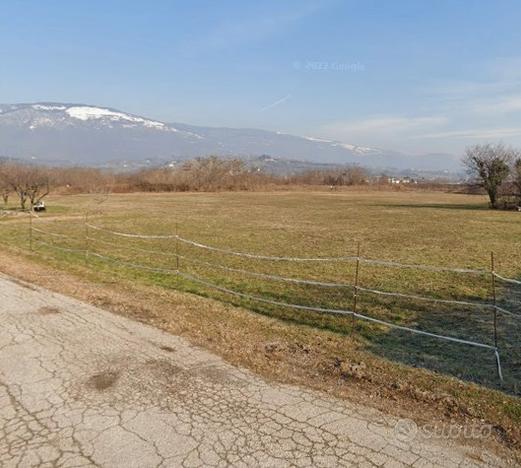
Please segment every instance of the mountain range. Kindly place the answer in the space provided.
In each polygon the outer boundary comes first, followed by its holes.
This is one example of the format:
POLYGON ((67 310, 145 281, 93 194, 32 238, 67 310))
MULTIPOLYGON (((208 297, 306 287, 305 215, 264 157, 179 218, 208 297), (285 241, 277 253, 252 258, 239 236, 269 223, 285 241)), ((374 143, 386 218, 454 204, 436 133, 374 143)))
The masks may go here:
POLYGON ((0 156, 34 160, 47 163, 101 165, 114 161, 140 162, 182 160, 200 156, 214 155, 228 157, 254 158, 267 155, 276 158, 322 164, 355 164, 372 168, 383 168, 438 170, 459 170, 459 164, 453 156, 436 154, 418 156, 312 137, 295 136, 283 133, 256 129, 206 127, 175 123, 168 123, 131 114, 107 107, 79 104, 48 102, 0 105, 0 156))

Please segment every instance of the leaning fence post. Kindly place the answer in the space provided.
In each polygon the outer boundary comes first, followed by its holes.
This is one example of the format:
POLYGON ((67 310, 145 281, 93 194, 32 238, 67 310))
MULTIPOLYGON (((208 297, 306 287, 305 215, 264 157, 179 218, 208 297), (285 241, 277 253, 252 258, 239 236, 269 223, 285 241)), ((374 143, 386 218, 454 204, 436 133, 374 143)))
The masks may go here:
POLYGON ((358 242, 357 247, 357 256, 355 272, 355 278, 353 292, 353 303, 352 326, 353 331, 355 324, 355 315, 357 311, 358 297, 358 283, 359 279, 360 257, 360 242, 358 242))
POLYGON ((495 353, 497 368, 497 370, 500 381, 503 382, 503 376, 502 371, 500 358, 498 350, 496 348, 495 353))
POLYGON ((503 382, 503 377, 499 353, 498 344, 497 319, 497 295, 496 288, 495 265, 495 261, 494 252, 491 252, 491 283, 492 289, 493 309, 493 313, 494 341, 496 362, 498 375, 501 382, 503 382))

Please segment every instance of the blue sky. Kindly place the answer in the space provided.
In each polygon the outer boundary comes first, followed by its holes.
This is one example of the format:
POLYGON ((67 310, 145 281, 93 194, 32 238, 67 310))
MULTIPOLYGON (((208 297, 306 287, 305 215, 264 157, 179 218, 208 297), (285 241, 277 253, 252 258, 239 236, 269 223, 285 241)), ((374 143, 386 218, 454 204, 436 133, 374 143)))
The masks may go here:
POLYGON ((0 102, 64 101, 104 105, 166 121, 215 126, 253 127, 416 153, 443 152, 460 153, 466 144, 499 140, 521 146, 521 0, 413 0, 185 1, 86 1, 8 1, 0 3, 0 102))

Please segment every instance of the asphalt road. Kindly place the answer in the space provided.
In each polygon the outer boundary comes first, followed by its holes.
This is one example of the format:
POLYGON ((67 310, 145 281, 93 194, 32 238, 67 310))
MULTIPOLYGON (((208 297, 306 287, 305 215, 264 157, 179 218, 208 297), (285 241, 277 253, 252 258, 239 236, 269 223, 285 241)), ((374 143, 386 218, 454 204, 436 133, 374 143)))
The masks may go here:
POLYGON ((313 391, 267 382, 247 371, 233 367, 214 355, 190 345, 186 340, 77 301, 0 275, 0 467, 61 466, 68 467, 91 466, 124 467, 269 466, 499 466, 505 463, 482 449, 465 447, 451 439, 427 436, 410 421, 391 418, 369 408, 334 399, 313 391))

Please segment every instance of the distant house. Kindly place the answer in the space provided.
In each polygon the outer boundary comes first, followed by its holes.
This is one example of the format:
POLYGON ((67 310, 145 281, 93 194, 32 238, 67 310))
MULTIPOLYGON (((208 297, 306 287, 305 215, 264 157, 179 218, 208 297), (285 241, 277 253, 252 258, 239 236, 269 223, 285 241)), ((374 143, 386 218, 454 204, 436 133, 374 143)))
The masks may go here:
POLYGON ((388 179, 388 183, 391 184, 402 184, 406 185, 411 184, 417 184, 418 182, 417 180, 407 176, 402 178, 396 177, 389 177, 388 179))

